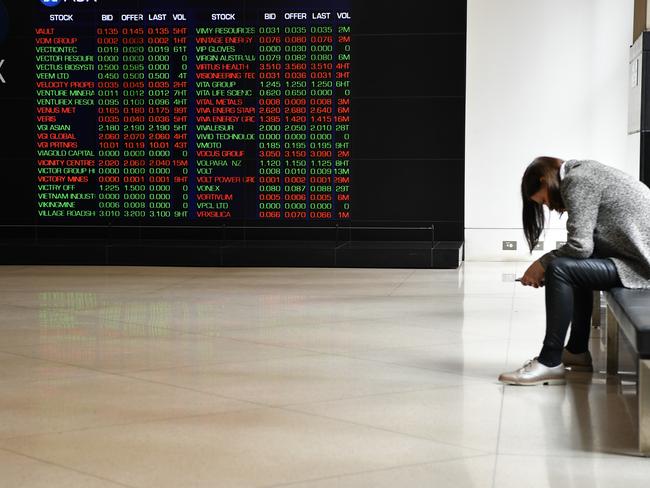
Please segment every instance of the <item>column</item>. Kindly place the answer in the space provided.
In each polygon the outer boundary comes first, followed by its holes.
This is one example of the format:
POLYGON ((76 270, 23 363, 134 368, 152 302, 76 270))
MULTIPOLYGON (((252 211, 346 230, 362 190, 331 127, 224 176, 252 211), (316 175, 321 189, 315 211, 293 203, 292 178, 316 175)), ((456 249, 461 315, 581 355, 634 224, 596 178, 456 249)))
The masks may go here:
POLYGON ((122 92, 121 74, 123 54, 119 27, 101 25, 96 29, 97 93, 96 124, 98 174, 97 179, 98 213, 101 218, 119 218, 123 216, 122 185, 122 153, 123 149, 121 104, 122 92))
POLYGON ((292 219, 309 220, 308 202, 309 180, 309 155, 307 147, 308 127, 308 30, 306 13, 297 13, 292 18, 290 25, 283 26, 283 58, 282 68, 283 72, 282 127, 284 136, 283 145, 283 151, 285 216, 292 219))
POLYGON ((333 218, 333 147, 334 73, 333 69, 334 63, 333 45, 334 31, 333 25, 311 25, 309 44, 309 109, 310 121, 309 134, 310 180, 309 193, 309 217, 313 220, 328 220, 333 218))
POLYGON ((194 110, 195 136, 193 154, 196 170, 195 182, 196 200, 195 218, 219 220, 243 217, 245 205, 244 194, 244 185, 251 185, 255 180, 254 176, 246 175, 246 160, 254 160, 257 101, 255 90, 256 79, 255 75, 256 61, 254 46, 256 27, 239 27, 239 13, 234 13, 212 14, 209 25, 196 28, 195 53, 195 106, 194 110))
POLYGON ((151 156, 147 150, 149 125, 147 112, 148 92, 147 65, 148 61, 146 36, 146 30, 141 16, 134 16, 133 21, 124 23, 120 28, 121 34, 121 100, 122 148, 122 181, 123 217, 138 219, 148 217, 149 186, 148 169, 151 163, 151 156))
POLYGON ((283 195, 285 179, 282 154, 283 148, 282 114, 284 110, 283 99, 283 90, 284 86, 282 62, 282 35, 280 26, 266 24, 259 28, 258 45, 258 134, 257 203, 256 216, 261 218, 282 219, 283 195))
POLYGON ((79 32, 63 23, 52 22, 35 30, 35 80, 37 181, 37 214, 43 218, 86 218, 97 217, 95 188, 96 174, 95 143, 83 121, 93 114, 95 103, 95 57, 90 47, 84 45, 79 32))
POLYGON ((189 201, 190 197, 189 184, 189 79, 188 75, 189 67, 189 28, 183 24, 186 16, 179 14, 171 17, 179 20, 172 30, 172 56, 171 65, 172 107, 173 112, 172 121, 171 146, 172 164, 171 185, 173 217, 185 219, 189 217, 189 201))
MULTIPOLYGON (((171 28, 163 24, 161 21, 150 20, 147 28, 146 47, 146 65, 147 81, 146 85, 147 101, 147 159, 148 165, 146 179, 148 186, 148 195, 147 214, 148 218, 163 219, 171 217, 172 207, 171 173, 172 169, 171 133, 172 125, 172 97, 171 64, 172 55, 171 42, 171 28)), ((153 16, 160 18, 160 14, 149 14, 149 20, 153 16)))
POLYGON ((345 220, 351 219, 350 204, 351 168, 350 162, 351 154, 351 66, 351 37, 350 14, 346 11, 336 12, 338 22, 335 26, 334 43, 334 103, 335 109, 333 129, 334 179, 334 205, 335 215, 338 219, 345 220))

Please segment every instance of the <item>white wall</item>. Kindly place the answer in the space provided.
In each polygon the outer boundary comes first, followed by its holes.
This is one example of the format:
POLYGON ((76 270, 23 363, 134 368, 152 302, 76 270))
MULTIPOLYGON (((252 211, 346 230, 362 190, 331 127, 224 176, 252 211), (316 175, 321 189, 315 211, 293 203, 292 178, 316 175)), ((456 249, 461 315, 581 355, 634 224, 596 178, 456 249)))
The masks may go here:
MULTIPOLYGON (((638 139, 627 135, 628 66, 629 48, 632 42, 633 0, 468 0, 466 146, 465 219, 466 260, 530 260, 521 228, 520 178, 527 164, 538 155, 556 156, 565 159, 595 159, 638 176, 638 139), (502 240, 517 240, 518 251, 501 251, 502 240)), ((553 216, 545 237, 545 251, 555 247, 555 241, 565 239, 564 220, 553 216)))

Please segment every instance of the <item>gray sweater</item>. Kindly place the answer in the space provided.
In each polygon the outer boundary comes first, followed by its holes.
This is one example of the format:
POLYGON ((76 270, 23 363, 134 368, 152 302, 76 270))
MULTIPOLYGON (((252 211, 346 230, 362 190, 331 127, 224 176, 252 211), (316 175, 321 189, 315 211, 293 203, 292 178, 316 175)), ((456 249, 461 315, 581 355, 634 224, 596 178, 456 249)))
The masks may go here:
POLYGON ((593 258, 610 258, 614 263, 624 286, 628 288, 650 288, 650 190, 645 184, 618 170, 592 160, 568 160, 565 165, 565 175, 560 184, 560 190, 568 216, 567 225, 567 243, 561 247, 542 256, 539 260, 544 268, 554 257, 593 258))

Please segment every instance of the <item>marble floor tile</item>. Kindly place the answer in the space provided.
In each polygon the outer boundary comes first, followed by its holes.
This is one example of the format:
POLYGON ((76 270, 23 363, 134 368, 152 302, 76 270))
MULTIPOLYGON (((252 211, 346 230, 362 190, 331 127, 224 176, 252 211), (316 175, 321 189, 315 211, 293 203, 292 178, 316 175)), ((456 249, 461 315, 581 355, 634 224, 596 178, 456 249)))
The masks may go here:
POLYGON ((0 384, 7 382, 28 382, 40 380, 51 380, 61 378, 95 375, 98 372, 87 369, 48 361, 30 357, 26 357, 11 353, 4 353, 0 352, 0 384))
POLYGON ((609 456, 597 459, 586 457, 567 457, 559 455, 546 457, 530 456, 516 456, 502 455, 497 458, 494 488, 516 488, 522 486, 522 480, 525 480, 525 486, 532 488, 580 487, 607 488, 618 486, 623 486, 631 488, 645 488, 648 484, 648 480, 650 476, 650 467, 648 459, 631 457, 615 456, 609 456))
POLYGON ((606 454, 633 452, 636 444, 636 402, 632 390, 622 394, 618 385, 608 385, 604 374, 570 373, 567 377, 568 384, 564 386, 551 386, 536 388, 505 386, 501 420, 499 454, 546 456, 602 456, 606 454))
MULTIPOLYGON (((514 282, 528 263, 466 263, 455 270, 36 266, 0 266, 0 486, 17 487, 229 487, 435 487, 474 488, 618 486, 623 471, 626 487, 646 486, 650 475, 648 460, 634 456, 637 407, 633 374, 620 375, 615 382, 605 376, 606 329, 592 329, 589 346, 594 359, 595 373, 568 372, 566 386, 525 388, 498 384, 497 374, 517 368, 539 352, 545 327, 544 292, 514 282)), ((634 364, 623 346, 620 367, 633 373, 634 364)))
POLYGON ((268 486, 264 488, 330 488, 334 486, 338 488, 393 488, 398 486, 407 487, 464 488, 491 488, 493 484, 493 474, 495 463, 495 456, 489 455, 484 455, 457 459, 367 472, 344 476, 333 477, 287 484, 268 486))
POLYGON ((475 455, 475 451, 372 428, 294 412, 264 408, 246 411, 98 429, 90 429, 73 432, 0 440, 0 447, 97 476, 144 488, 177 488, 181 486, 206 487, 222 486, 231 488, 270 485, 319 478, 343 475, 410 464, 460 458, 475 455))
POLYGON ((105 319, 101 317, 90 315, 84 315, 73 310, 45 308, 41 309, 23 309, 17 314, 0 317, 0 350, 10 352, 14 346, 25 346, 57 343, 107 340, 132 337, 154 337, 160 334, 159 326, 163 324, 153 324, 149 326, 105 319))
POLYGON ((27 456, 16 454, 0 449, 0 470, 3 486, 9 487, 42 488, 62 487, 69 488, 124 488, 126 485, 63 467, 47 462, 43 462, 27 456))
POLYGON ((156 335, 126 337, 93 341, 81 341, 15 346, 11 347, 11 352, 26 357, 105 372, 129 372, 155 370, 205 364, 214 364, 237 361, 255 361, 273 357, 287 358, 317 353, 310 351, 284 348, 280 346, 253 343, 217 337, 210 337, 194 334, 185 334, 166 329, 155 329, 156 335))
POLYGON ((408 320, 396 320, 392 321, 380 320, 356 320, 330 324, 282 326, 223 331, 220 336, 238 340, 325 353, 341 353, 388 348, 414 347, 435 344, 451 344, 464 341, 461 332, 450 327, 416 327, 408 325, 408 320))
POLYGON ((408 392, 369 396, 352 399, 296 405, 286 407, 294 410, 321 415, 327 417, 385 429, 462 447, 474 449, 489 453, 496 453, 499 430, 499 416, 502 398, 502 386, 494 384, 467 384, 459 386, 444 387, 408 392), (481 407, 477 409, 476 398, 481 398, 481 407))
POLYGON ((391 348, 347 353, 348 356, 407 366, 444 372, 490 381, 496 379, 506 366, 508 344, 500 339, 487 340, 478 336, 472 340, 464 336, 459 342, 447 344, 438 344, 434 343, 419 347, 405 348, 391 348))
POLYGON ((455 374, 430 371, 402 366, 330 355, 319 355, 293 358, 202 366, 130 373, 129 376, 177 386, 184 386, 194 390, 222 395, 229 398, 259 402, 266 405, 278 406, 317 401, 335 400, 355 397, 454 385, 478 381, 455 374))
POLYGON ((205 414, 254 408, 254 404, 221 398, 217 396, 142 380, 111 375, 101 375, 33 381, 25 383, 16 381, 0 383, 0 438, 7 438, 55 432, 61 432, 112 425, 122 425, 168 418, 188 417, 205 414))

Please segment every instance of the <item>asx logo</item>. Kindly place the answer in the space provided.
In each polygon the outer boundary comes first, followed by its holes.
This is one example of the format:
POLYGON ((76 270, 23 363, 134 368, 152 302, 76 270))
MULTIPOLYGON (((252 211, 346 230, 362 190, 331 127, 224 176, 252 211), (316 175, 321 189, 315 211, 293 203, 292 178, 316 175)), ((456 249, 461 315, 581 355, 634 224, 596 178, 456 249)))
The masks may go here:
POLYGON ((40 0, 41 3, 47 7, 53 7, 57 6, 62 3, 68 3, 68 1, 71 3, 97 3, 97 0, 40 0))

